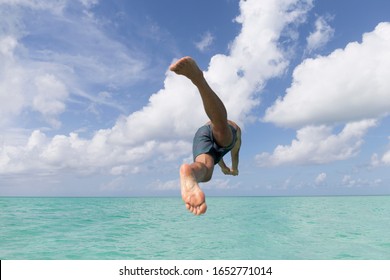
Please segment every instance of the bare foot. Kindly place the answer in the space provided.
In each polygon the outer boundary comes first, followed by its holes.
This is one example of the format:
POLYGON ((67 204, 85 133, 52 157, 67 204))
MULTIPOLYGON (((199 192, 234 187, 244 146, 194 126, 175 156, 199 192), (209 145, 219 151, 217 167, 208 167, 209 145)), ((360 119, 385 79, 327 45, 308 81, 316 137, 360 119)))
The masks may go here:
POLYGON ((207 205, 206 205, 204 192, 200 188, 193 175, 190 165, 186 164, 182 164, 180 171, 181 189, 182 198, 186 205, 186 208, 195 215, 200 215, 205 213, 207 209, 207 205))
POLYGON ((170 66, 169 69, 177 74, 186 76, 188 78, 194 83, 202 79, 204 79, 203 77, 203 73, 199 68, 196 63, 191 57, 187 56, 180 59, 175 63, 170 66))

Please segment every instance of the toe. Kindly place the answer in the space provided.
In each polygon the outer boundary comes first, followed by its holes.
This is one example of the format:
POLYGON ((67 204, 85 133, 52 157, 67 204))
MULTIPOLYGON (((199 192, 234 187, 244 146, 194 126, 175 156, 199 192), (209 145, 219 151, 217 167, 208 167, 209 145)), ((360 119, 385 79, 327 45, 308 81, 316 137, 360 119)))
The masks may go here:
POLYGON ((207 207, 205 203, 202 204, 202 205, 198 207, 198 211, 197 211, 199 215, 204 214, 206 211, 207 207))

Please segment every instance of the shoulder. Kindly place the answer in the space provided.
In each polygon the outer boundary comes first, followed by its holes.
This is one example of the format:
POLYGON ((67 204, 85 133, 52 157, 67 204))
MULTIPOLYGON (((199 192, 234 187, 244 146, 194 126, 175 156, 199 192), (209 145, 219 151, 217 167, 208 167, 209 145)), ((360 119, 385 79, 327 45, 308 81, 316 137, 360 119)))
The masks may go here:
POLYGON ((241 128, 234 122, 229 120, 228 123, 236 129, 236 139, 235 148, 238 149, 240 148, 241 144, 241 128))
POLYGON ((234 121, 228 120, 228 123, 236 129, 237 133, 237 135, 240 135, 241 137, 241 129, 234 121))

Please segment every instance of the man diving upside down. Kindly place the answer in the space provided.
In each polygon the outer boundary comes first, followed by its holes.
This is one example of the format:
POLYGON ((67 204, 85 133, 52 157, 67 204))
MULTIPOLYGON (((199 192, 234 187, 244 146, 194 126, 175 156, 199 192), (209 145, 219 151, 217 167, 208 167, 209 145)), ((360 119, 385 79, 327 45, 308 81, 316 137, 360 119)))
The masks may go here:
POLYGON ((239 151, 241 146, 241 130, 236 123, 227 119, 227 112, 225 106, 216 94, 210 87, 204 77, 202 72, 191 57, 184 57, 171 65, 169 69, 177 74, 187 77, 198 89, 203 103, 204 109, 210 121, 205 125, 198 129, 193 140, 193 154, 194 162, 190 164, 183 164, 180 169, 181 192, 182 198, 188 210, 197 216, 205 213, 207 209, 204 193, 197 183, 210 181, 213 173, 214 165, 218 164, 225 175, 238 176, 239 151), (224 163, 223 156, 231 151, 232 167, 230 168, 224 163))

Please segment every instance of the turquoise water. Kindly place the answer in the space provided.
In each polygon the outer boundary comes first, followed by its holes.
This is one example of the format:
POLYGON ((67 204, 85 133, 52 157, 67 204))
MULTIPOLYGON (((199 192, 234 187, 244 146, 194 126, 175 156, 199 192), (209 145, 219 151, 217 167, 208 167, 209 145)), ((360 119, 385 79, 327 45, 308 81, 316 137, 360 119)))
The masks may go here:
POLYGON ((180 198, 0 198, 0 259, 209 259, 351 259, 390 259, 390 196, 374 197, 209 197, 207 201, 209 208, 205 216, 196 217, 187 212, 180 198))

